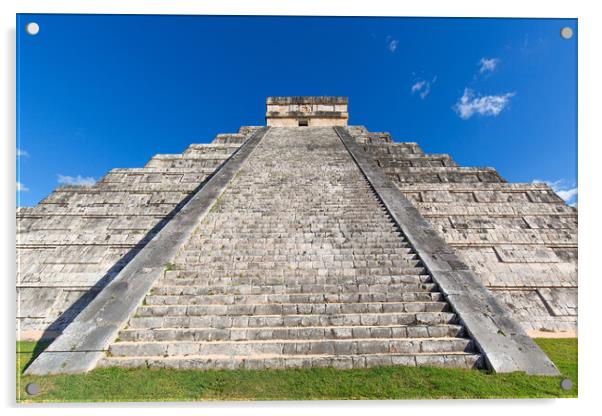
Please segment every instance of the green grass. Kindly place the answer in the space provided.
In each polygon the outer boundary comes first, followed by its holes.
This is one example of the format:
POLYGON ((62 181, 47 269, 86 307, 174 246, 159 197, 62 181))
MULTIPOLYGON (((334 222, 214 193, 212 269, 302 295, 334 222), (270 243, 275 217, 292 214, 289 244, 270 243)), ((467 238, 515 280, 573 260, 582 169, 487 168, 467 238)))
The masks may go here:
POLYGON ((48 376, 23 376, 22 372, 29 362, 47 346, 30 342, 17 342, 17 401, 24 402, 148 401, 245 400, 410 399, 489 398, 534 398, 577 397, 577 339, 537 339, 536 341, 557 365, 564 377, 548 377, 528 376, 522 373, 502 374, 492 374, 482 371, 429 368, 391 367, 352 370, 316 369, 213 371, 130 369, 111 368, 94 370, 87 374, 48 376), (23 391, 28 382, 37 382, 41 392, 35 396, 29 396, 23 391), (573 383, 573 388, 569 391, 562 390, 559 385, 562 378, 569 378, 573 383))

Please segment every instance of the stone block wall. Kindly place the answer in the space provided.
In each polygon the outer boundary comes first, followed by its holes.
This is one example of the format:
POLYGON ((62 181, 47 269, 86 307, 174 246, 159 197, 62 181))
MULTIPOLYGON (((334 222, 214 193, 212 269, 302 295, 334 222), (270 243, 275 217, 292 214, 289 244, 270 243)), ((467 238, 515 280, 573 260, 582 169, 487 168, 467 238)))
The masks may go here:
MULTIPOLYGON (((416 142, 394 142, 388 133, 372 133, 360 126, 350 126, 349 131, 446 241, 471 266, 486 286, 506 302, 527 331, 534 336, 562 332, 573 334, 577 327, 577 209, 566 205, 546 184, 508 183, 492 168, 461 167, 447 154, 425 154, 416 142)), ((22 339, 52 338, 56 336, 174 214, 192 192, 259 127, 241 127, 237 134, 218 135, 209 145, 192 144, 181 154, 154 156, 143 168, 113 169, 92 187, 59 187, 35 207, 19 209, 17 213, 17 311, 18 337, 22 339)))
POLYGON ((17 335, 19 339, 54 338, 61 331, 175 213, 192 193, 259 127, 241 127, 237 134, 218 135, 211 144, 192 144, 181 154, 157 154, 143 168, 113 169, 92 187, 64 186, 56 189, 35 207, 17 209, 17 335))
POLYGON ((347 98, 343 97, 268 97, 266 100, 266 125, 277 127, 294 127, 305 126, 312 127, 335 126, 346 126, 348 118, 348 107, 347 98))
POLYGON ((481 278, 484 284, 506 302, 530 335, 545 336, 553 332, 575 333, 577 328, 577 209, 569 206, 546 184, 508 183, 492 168, 459 167, 449 155, 425 154, 416 143, 395 143, 387 133, 370 133, 364 127, 348 127, 356 140, 364 145, 364 149, 417 207, 420 212, 481 278))

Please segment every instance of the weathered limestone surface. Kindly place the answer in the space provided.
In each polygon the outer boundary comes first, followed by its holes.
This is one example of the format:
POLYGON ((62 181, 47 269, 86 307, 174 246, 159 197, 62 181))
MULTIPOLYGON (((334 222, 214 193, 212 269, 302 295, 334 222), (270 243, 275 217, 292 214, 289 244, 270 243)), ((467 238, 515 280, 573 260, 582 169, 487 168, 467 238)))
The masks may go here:
POLYGON ((309 126, 313 127, 328 126, 346 126, 348 120, 347 97, 268 97, 266 101, 266 123, 268 126, 281 127, 286 127, 309 126))
POLYGON ((242 127, 237 134, 218 135, 211 145, 191 145, 183 154, 154 156, 142 169, 114 169, 92 187, 60 187, 35 207, 17 211, 18 296, 18 338, 25 339, 51 338, 65 331, 28 370, 40 374, 58 363, 65 372, 87 371, 96 364, 184 368, 359 367, 386 365, 432 365, 477 368, 487 363, 501 372, 521 368, 540 374, 556 373, 545 359, 542 365, 508 359, 518 343, 537 356, 540 352, 515 323, 516 319, 528 333, 576 332, 577 304, 577 210, 568 206, 545 184, 507 184, 493 168, 461 168, 447 155, 425 154, 416 143, 394 143, 387 133, 369 133, 362 126, 346 127, 347 121, 347 100, 343 97, 269 97, 266 119, 271 128, 265 137, 260 127, 242 127), (491 352, 500 328, 510 339, 498 344, 509 353, 491 352), (372 180, 356 161, 361 159, 371 168, 372 180), (211 212, 206 204, 223 192, 211 212), (176 230, 197 228, 193 235, 176 230), (199 204, 199 196, 204 188, 207 197, 199 204), (244 143, 238 156, 229 157, 244 143), (380 182, 381 191, 370 181, 380 182))
POLYGON ((162 275, 179 248, 189 239, 197 224, 210 210, 239 171, 244 161, 255 148, 266 132, 267 128, 262 128, 250 136, 232 156, 225 161, 207 181, 196 189, 184 204, 165 225, 116 276, 77 316, 51 344, 26 368, 26 374, 44 375, 49 374, 86 372, 94 368, 103 354, 155 283, 162 275))
POLYGON ((242 127, 238 134, 218 135, 212 144, 192 145, 181 154, 154 156, 143 169, 113 169, 95 185, 90 187, 65 186, 57 189, 33 208, 20 208, 17 213, 17 335, 19 339, 54 338, 136 254, 173 215, 190 194, 259 127, 242 127))
POLYGON ((273 127, 245 163, 239 174, 222 196, 215 209, 200 221, 196 232, 175 257, 173 270, 166 271, 109 350, 109 354, 100 364, 106 366, 140 366, 180 368, 245 368, 334 366, 344 368, 384 365, 435 365, 453 367, 472 367, 482 365, 481 356, 420 261, 378 200, 361 172, 332 128, 277 128, 273 127))
POLYGON ((509 306, 528 333, 541 336, 554 331, 564 331, 574 335, 577 328, 577 210, 567 205, 545 184, 506 183, 493 168, 460 168, 449 155, 425 154, 416 143, 393 142, 387 133, 370 133, 360 126, 350 127, 350 131, 363 148, 414 204, 422 214, 478 275, 484 284, 509 306))
POLYGON ((512 317, 512 312, 496 298, 453 250, 422 216, 414 206, 382 171, 373 160, 353 138, 345 128, 335 128, 338 134, 392 218, 400 228, 444 296, 484 356, 489 368, 497 372, 523 371, 529 374, 550 375, 559 375, 558 370, 551 361, 526 333, 517 321, 512 317))

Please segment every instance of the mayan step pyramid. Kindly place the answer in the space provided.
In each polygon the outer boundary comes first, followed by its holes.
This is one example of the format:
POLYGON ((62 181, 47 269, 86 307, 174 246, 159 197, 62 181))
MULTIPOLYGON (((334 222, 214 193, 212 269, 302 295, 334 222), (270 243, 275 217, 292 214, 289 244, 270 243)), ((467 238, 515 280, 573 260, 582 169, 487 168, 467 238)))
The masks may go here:
POLYGON ((242 127, 237 134, 219 135, 210 145, 191 145, 183 154, 155 156, 143 169, 114 169, 92 187, 61 187, 35 207, 18 210, 18 336, 22 339, 51 338, 55 340, 26 371, 35 374, 87 371, 100 366, 212 369, 315 367, 354 368, 397 365, 424 365, 557 374, 556 368, 527 335, 576 330, 576 301, 577 213, 544 184, 508 184, 491 168, 461 168, 447 155, 424 154, 416 143, 396 143, 385 133, 369 133, 365 128, 347 126, 347 99, 340 97, 271 97, 267 99, 266 127, 242 127))

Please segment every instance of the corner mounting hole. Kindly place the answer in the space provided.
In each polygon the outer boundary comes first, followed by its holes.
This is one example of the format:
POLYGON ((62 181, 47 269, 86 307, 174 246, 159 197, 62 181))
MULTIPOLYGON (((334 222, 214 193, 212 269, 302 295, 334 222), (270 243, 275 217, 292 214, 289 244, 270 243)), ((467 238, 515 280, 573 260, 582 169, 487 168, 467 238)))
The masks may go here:
POLYGON ((35 22, 31 22, 27 24, 25 28, 26 31, 29 35, 34 36, 38 34, 40 30, 39 24, 35 22))
POLYGON ((562 38, 567 40, 572 38, 573 36, 573 31, 571 27, 563 27, 560 32, 562 38))

